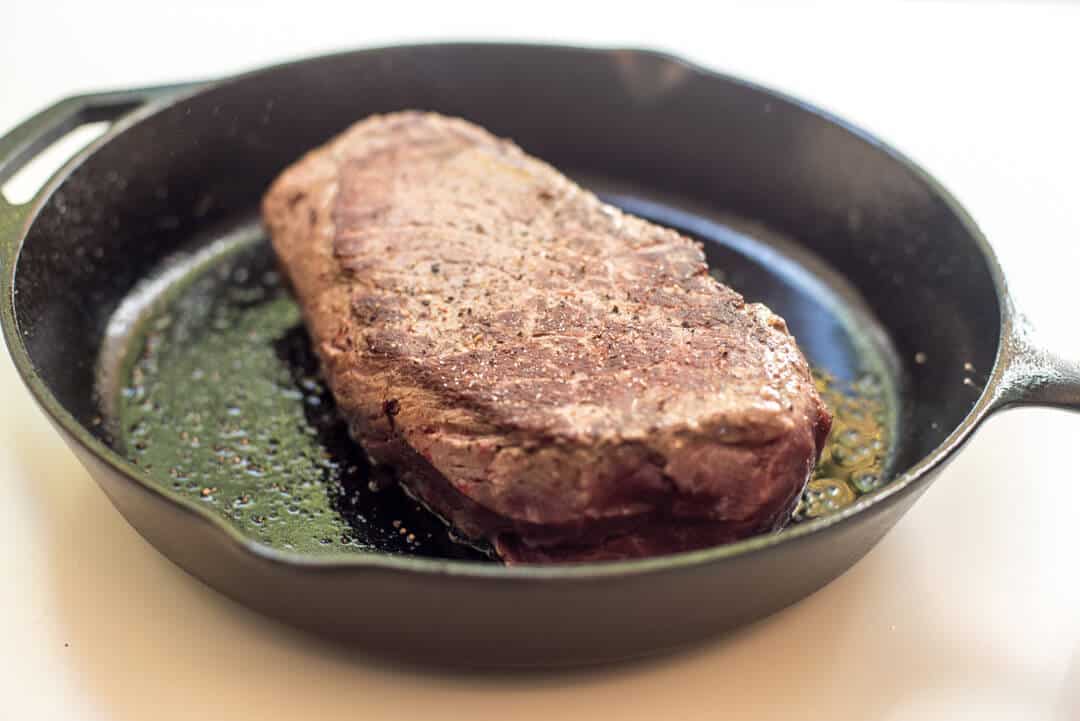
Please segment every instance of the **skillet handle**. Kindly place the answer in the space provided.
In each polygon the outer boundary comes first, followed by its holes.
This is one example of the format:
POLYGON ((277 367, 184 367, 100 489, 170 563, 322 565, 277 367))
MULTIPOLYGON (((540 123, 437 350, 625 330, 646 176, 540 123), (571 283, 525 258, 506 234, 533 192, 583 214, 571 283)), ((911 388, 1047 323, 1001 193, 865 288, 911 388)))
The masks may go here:
POLYGON ((1028 320, 1021 314, 1015 311, 1008 314, 1004 336, 1004 345, 998 371, 999 375, 996 392, 991 405, 991 411, 1026 405, 1055 407, 1080 412, 1080 361, 1066 359, 1049 350, 1038 339, 1038 334, 1028 320))
MULTIPOLYGON (((0 139, 0 186, 8 180, 37 155, 71 130, 85 124, 105 121, 114 122, 140 107, 163 98, 177 97, 186 90, 198 87, 202 83, 184 83, 125 90, 85 94, 63 99, 19 124, 0 139)), ((43 189, 30 201, 23 204, 10 203, 0 191, 0 249, 12 249, 30 209, 40 200, 43 189)))

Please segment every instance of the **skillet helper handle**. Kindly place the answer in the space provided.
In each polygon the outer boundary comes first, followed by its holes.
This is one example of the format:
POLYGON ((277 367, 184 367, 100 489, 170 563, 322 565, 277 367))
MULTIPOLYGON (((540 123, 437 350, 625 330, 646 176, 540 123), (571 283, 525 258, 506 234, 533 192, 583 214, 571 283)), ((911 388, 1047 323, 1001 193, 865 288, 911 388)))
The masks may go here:
POLYGON ((1038 335, 1030 323, 1021 313, 1012 312, 1006 329, 998 387, 992 406, 993 410, 1029 405, 1053 407, 1080 412, 1080 361, 1063 358, 1050 350, 1038 340, 1038 335))
MULTIPOLYGON (((71 130, 85 124, 107 121, 112 122, 149 103, 164 98, 172 97, 201 84, 195 82, 86 94, 66 98, 45 109, 16 126, 0 139, 0 185, 6 182, 37 155, 71 130)), ((28 211, 40 198, 41 191, 28 203, 12 204, 0 191, 0 247, 7 248, 12 246, 28 211)))

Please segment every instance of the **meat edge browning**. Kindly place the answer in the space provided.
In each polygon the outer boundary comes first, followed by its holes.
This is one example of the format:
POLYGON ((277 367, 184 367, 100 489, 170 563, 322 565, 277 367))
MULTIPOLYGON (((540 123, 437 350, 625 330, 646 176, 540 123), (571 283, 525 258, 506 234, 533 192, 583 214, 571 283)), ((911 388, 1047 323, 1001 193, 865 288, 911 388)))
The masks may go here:
MULTIPOLYGON (((808 397, 809 407, 792 409, 812 422, 762 444, 719 442, 695 432, 687 443, 685 428, 661 429, 647 439, 616 438, 607 443, 570 438, 544 438, 492 428, 486 419, 467 409, 452 409, 461 418, 445 427, 468 430, 463 434, 425 430, 441 425, 417 416, 439 409, 446 415, 446 400, 419 385, 405 389, 402 376, 369 355, 361 372, 353 361, 355 349, 342 346, 335 320, 350 314, 349 293, 333 255, 333 208, 338 188, 339 157, 334 152, 352 131, 347 131, 328 144, 314 150, 279 176, 264 199, 263 213, 283 269, 299 299, 326 378, 353 435, 374 461, 397 469, 401 482, 469 537, 492 539, 506 561, 576 560, 643 555, 633 550, 660 544, 673 550, 688 550, 778 528, 786 521, 815 463, 831 421, 815 393, 808 397), (483 474, 469 478, 439 472, 431 458, 445 458, 449 447, 490 459, 483 474), (566 493, 553 500, 550 472, 587 467, 596 473, 587 483, 567 483, 566 493), (380 403, 366 403, 379 376, 388 389, 394 381, 394 399, 386 392, 380 403), (502 485, 488 491, 502 502, 486 506, 483 484, 502 485), (545 483, 530 484, 531 476, 544 473, 545 483), (716 474, 716 468, 736 469, 739 473, 716 474), (701 469, 709 469, 709 478, 701 478, 701 469)), ((770 330, 788 338, 782 320, 770 330)))
MULTIPOLYGON (((702 493, 679 492, 678 485, 666 472, 669 460, 644 442, 624 440, 596 445, 558 438, 515 438, 514 434, 498 436, 502 451, 518 455, 521 462, 500 470, 499 478, 524 479, 537 475, 548 477, 547 469, 600 465, 620 450, 631 450, 633 459, 622 465, 626 472, 612 471, 604 485, 617 489, 635 502, 631 505, 620 504, 607 496, 593 495, 583 511, 568 520, 536 522, 499 513, 482 505, 439 471, 421 448, 439 443, 422 433, 402 434, 384 404, 378 415, 347 400, 340 409, 349 423, 350 434, 374 462, 394 469, 399 481, 421 502, 468 538, 490 540, 506 562, 609 560, 683 550, 706 547, 781 528, 788 519, 815 464, 828 429, 828 420, 803 433, 792 432, 766 444, 716 444, 700 438, 699 449, 712 457, 697 461, 684 452, 678 458, 692 469, 733 468, 747 470, 751 475, 725 475, 730 491, 702 493), (585 456, 583 464, 574 455, 585 456), (524 452, 525 443, 534 448, 524 452), (662 488, 654 487, 659 478, 662 488)), ((356 370, 350 367, 325 374, 336 398, 355 399, 347 386, 360 381, 356 370)), ((522 510, 545 506, 552 486, 538 484, 541 494, 533 505, 527 497, 521 501, 522 510)), ((341 351, 323 348, 321 354, 331 365, 349 360, 341 351)), ((423 409, 428 401, 413 399, 400 406, 423 409)), ((478 436, 473 443, 493 445, 488 439, 478 436)), ((555 499, 563 509, 566 496, 555 499)))

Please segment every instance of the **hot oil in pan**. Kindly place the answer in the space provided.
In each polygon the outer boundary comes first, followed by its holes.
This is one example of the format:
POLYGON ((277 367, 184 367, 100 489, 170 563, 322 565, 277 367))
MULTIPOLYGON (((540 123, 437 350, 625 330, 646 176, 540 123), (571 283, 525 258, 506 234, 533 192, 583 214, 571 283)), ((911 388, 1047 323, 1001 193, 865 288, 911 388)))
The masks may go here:
POLYGON ((889 445, 886 402, 883 388, 874 376, 867 374, 849 384, 839 383, 826 372, 814 370, 815 382, 823 400, 833 415, 833 427, 818 464, 793 515, 793 521, 798 522, 829 514, 850 505, 857 497, 881 486, 887 479, 886 473, 889 445))
POLYGON ((245 248, 224 248, 216 263, 173 287, 173 295, 143 317, 131 337, 137 355, 130 361, 115 409, 113 432, 124 453, 164 487, 202 503, 229 520, 246 535, 273 547, 307 554, 365 550, 435 557, 486 560, 487 555, 449 539, 445 525, 373 471, 338 417, 329 394, 317 376, 317 366, 296 305, 281 284, 266 246, 244 242, 245 248))
MULTIPOLYGON (((272 255, 256 230, 249 230, 218 242, 214 252, 203 251, 167 270, 168 283, 159 283, 148 297, 125 309, 129 326, 111 372, 105 359, 102 374, 121 378, 107 413, 118 448, 163 487, 201 503, 232 522, 245 535, 272 547, 310 554, 365 550, 445 558, 491 560, 483 551, 453 541, 445 526, 371 466, 347 433, 321 380, 298 310, 275 271, 272 255)), ((794 522, 834 512, 885 479, 888 443, 885 391, 870 375, 851 381, 818 374, 818 385, 836 417, 834 433, 813 478, 795 513, 794 522)))

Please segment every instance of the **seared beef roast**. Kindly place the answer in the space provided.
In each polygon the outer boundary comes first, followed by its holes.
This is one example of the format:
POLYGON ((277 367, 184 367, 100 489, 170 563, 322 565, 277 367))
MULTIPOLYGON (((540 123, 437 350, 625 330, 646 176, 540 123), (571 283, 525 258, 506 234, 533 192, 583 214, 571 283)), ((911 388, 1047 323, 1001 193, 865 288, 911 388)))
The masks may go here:
POLYGON ((544 163, 467 121, 427 113, 402 112, 365 119, 283 172, 267 194, 263 210, 278 257, 295 290, 327 381, 353 435, 375 462, 393 467, 405 488, 468 537, 488 539, 506 562, 552 562, 630 558, 697 548, 776 529, 786 521, 815 463, 832 421, 813 385, 808 366, 781 318, 709 277, 701 246, 679 234, 608 206, 544 163))

